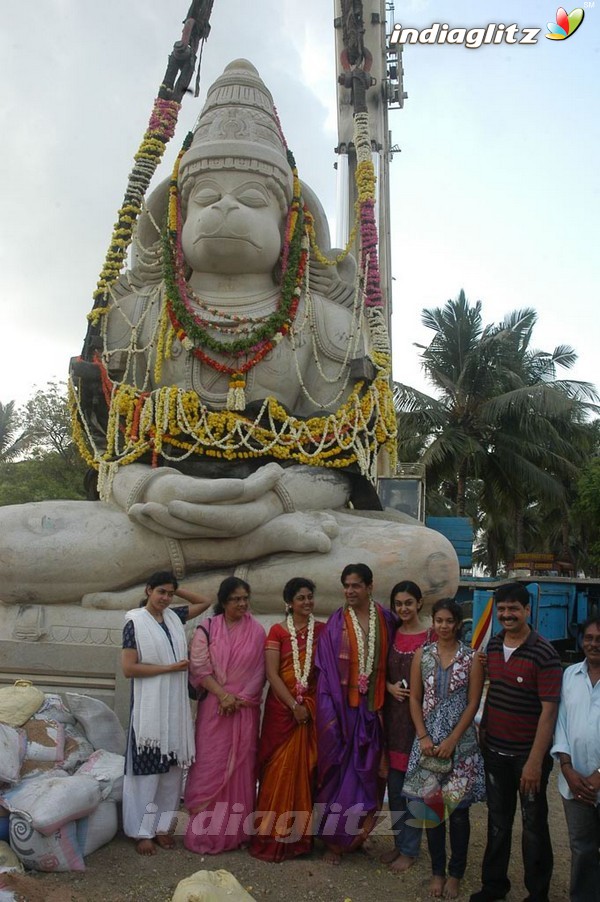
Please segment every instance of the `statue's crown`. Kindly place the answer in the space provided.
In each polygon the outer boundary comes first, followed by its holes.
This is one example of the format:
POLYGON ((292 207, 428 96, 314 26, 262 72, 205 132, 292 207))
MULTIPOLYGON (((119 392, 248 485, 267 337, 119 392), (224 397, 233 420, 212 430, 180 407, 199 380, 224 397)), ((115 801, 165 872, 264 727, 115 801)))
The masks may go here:
POLYGON ((255 67, 246 59, 237 59, 229 64, 208 91, 206 101, 197 121, 191 146, 182 158, 180 168, 180 184, 206 170, 225 169, 245 170, 270 176, 280 185, 289 204, 291 200, 293 179, 272 96, 264 84, 255 67))

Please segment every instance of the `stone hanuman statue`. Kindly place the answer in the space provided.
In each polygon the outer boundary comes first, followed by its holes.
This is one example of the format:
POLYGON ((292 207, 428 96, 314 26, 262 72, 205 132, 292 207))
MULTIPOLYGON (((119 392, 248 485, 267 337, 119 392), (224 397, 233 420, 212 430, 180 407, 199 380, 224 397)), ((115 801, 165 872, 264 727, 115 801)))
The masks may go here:
POLYGON ((387 511, 379 511, 374 485, 378 450, 394 439, 383 319, 375 303, 369 304, 369 273, 357 272, 353 259, 330 250, 326 220, 317 198, 299 181, 283 139, 271 96, 251 63, 237 59, 211 87, 191 143, 179 158, 173 178, 154 192, 139 223, 132 267, 115 285, 107 309, 99 312, 101 346, 96 362, 102 390, 93 409, 80 403, 78 429, 89 460, 99 471, 100 501, 39 503, 0 509, 0 557, 5 565, 1 596, 6 602, 72 602, 101 607, 130 607, 149 573, 165 566, 210 588, 234 570, 251 581, 255 609, 262 614, 279 608, 282 584, 301 573, 315 580, 325 607, 337 606, 339 573, 347 562, 360 560, 370 564, 384 593, 399 579, 413 578, 430 598, 454 593, 458 571, 453 549, 442 536, 387 511))

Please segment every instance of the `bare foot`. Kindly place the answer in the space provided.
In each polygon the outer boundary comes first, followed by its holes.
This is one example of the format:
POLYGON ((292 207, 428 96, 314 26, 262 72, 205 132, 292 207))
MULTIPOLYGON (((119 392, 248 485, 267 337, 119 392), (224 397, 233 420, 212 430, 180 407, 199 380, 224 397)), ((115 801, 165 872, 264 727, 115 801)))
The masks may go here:
POLYGON ((395 847, 386 852, 380 856, 380 862, 384 864, 390 864, 396 860, 401 854, 395 847))
POLYGON ((372 858, 374 854, 374 846, 372 840, 367 838, 357 847, 356 851, 360 852, 372 858))
POLYGON ((460 879, 453 877, 448 877, 445 883, 444 888, 443 896, 447 899, 454 899, 458 898, 459 894, 460 883, 460 879))
POLYGON ((147 838, 138 840, 136 844, 136 852, 140 855, 145 856, 149 856, 157 854, 157 850, 152 839, 147 838))
POLYGON ((159 834, 154 837, 154 841, 160 848, 170 850, 175 847, 175 842, 172 836, 168 834, 159 834))
POLYGON ((342 855, 329 849, 325 851, 323 857, 323 861, 331 865, 336 866, 340 866, 342 855))
POLYGON ((434 875, 432 878, 429 889, 429 893, 431 897, 436 898, 443 898, 444 888, 445 882, 444 877, 434 875))
POLYGON ((399 874, 405 872, 412 867, 416 860, 415 858, 400 854, 390 866, 389 869, 392 873, 399 874))

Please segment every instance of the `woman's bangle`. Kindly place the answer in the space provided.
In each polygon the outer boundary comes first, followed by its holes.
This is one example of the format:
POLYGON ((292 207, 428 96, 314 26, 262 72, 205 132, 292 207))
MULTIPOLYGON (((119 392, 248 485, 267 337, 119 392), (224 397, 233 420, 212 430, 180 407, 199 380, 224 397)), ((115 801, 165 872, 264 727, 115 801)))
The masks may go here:
POLYGON ((294 701, 292 706, 291 709, 293 712, 298 706, 298 702, 296 701, 294 701))
POLYGON ((421 741, 425 738, 426 738, 431 735, 428 733, 426 733, 421 736, 422 737, 417 737, 417 741, 421 741))
POLYGON ((572 762, 570 761, 561 761, 560 763, 560 767, 561 769, 566 766, 568 766, 572 767, 572 762))

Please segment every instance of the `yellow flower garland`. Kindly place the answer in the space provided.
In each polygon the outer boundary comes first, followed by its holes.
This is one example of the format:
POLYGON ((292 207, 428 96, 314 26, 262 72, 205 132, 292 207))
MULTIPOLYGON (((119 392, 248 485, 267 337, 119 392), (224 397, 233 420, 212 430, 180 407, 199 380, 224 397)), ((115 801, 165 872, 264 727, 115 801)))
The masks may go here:
MULTIPOLYGON (((124 465, 135 461, 150 453, 161 454, 166 460, 175 461, 190 454, 228 459, 272 458, 311 465, 337 468, 357 465, 362 474, 373 480, 378 448, 383 445, 393 456, 396 422, 387 376, 381 373, 369 387, 359 382, 348 399, 335 414, 302 420, 290 415, 274 397, 266 398, 257 417, 253 420, 232 411, 209 411, 195 392, 172 386, 161 388, 144 397, 128 384, 115 385, 111 401, 105 450, 96 449, 90 454, 91 436, 78 427, 74 432, 74 438, 86 462, 97 469, 110 464, 124 465), (142 404, 137 429, 133 428, 136 408, 142 404)), ((77 394, 70 392, 73 414, 77 412, 77 394)), ((73 416, 74 423, 79 423, 79 417, 73 416)))

